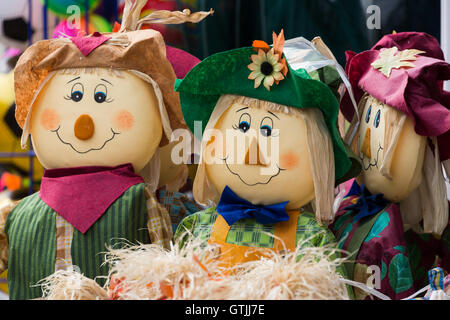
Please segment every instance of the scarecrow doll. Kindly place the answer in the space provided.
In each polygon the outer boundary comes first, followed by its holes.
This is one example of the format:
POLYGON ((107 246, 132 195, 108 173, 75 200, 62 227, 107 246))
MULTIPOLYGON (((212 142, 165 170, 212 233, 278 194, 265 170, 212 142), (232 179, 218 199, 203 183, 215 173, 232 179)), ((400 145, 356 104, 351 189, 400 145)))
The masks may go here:
POLYGON ((323 82, 312 80, 304 69, 292 70, 283 54, 284 36, 282 31, 278 37, 274 32, 272 48, 263 41, 255 41, 252 47, 242 48, 212 55, 197 65, 177 85, 185 121, 195 135, 201 123, 203 135, 196 135, 201 141, 201 159, 193 185, 194 199, 201 204, 212 207, 186 217, 177 228, 175 239, 182 244, 190 235, 216 245, 220 248, 219 262, 225 267, 231 267, 240 263, 257 259, 269 251, 281 252, 287 250, 294 251, 297 245, 318 247, 332 245, 335 241, 334 236, 326 227, 334 218, 333 206, 335 181, 343 177, 351 167, 351 163, 337 129, 338 103, 331 90, 323 82))
MULTIPOLYGON (((392 299, 403 299, 427 285, 426 272, 434 267, 435 259, 445 269, 450 270, 450 239, 447 196, 441 162, 449 158, 450 96, 448 92, 443 91, 442 81, 450 79, 450 65, 443 60, 443 55, 437 40, 424 33, 408 32, 384 36, 371 50, 356 54, 348 51, 346 70, 359 106, 359 116, 354 113, 347 94, 341 102, 341 109, 347 120, 353 120, 349 131, 356 127, 358 132, 350 144, 363 163, 363 169, 341 205, 332 229, 342 249, 354 254, 349 258, 356 262, 345 264, 349 278, 364 283, 371 277, 371 285, 392 299)), ((370 295, 356 289, 356 298, 369 299, 370 295)))
POLYGON ((178 96, 173 89, 176 76, 166 56, 166 48, 161 34, 153 30, 139 30, 141 25, 155 19, 162 23, 198 22, 210 13, 170 12, 156 12, 138 21, 139 14, 146 1, 126 1, 123 20, 118 32, 39 41, 26 50, 20 58, 15 69, 16 120, 23 130, 22 145, 26 145, 29 134, 37 157, 46 169, 42 181, 40 191, 24 199, 8 213, 2 211, 2 267, 7 265, 10 299, 33 299, 41 296, 41 289, 36 283, 57 270, 73 268, 102 284, 109 268, 104 265, 104 253, 108 247, 117 247, 126 242, 153 243, 168 247, 172 236, 169 214, 157 201, 154 195, 159 179, 159 164, 158 147, 167 144, 173 129, 184 127, 178 96))

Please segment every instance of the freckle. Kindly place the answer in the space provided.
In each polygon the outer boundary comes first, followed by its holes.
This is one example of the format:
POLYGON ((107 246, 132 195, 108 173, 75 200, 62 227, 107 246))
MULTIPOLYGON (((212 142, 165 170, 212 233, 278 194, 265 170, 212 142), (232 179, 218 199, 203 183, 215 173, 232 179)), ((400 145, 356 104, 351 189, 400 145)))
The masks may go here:
POLYGON ((58 113, 53 109, 48 108, 43 111, 40 118, 40 122, 43 127, 47 130, 56 130, 60 122, 60 117, 58 113))
POLYGON ((280 163, 282 168, 286 169, 291 170, 296 168, 299 162, 299 158, 297 154, 294 152, 292 150, 281 155, 281 161, 280 163))
POLYGON ((134 122, 134 118, 133 115, 129 112, 125 110, 121 110, 115 115, 114 119, 114 123, 119 130, 124 131, 130 130, 133 126, 134 122))

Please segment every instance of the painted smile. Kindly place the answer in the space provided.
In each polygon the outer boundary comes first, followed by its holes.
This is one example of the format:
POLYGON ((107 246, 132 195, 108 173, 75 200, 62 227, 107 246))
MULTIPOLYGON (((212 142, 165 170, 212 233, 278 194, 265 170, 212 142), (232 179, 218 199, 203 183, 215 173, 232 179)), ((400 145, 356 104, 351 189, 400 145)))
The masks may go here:
POLYGON ((382 145, 379 145, 379 148, 377 152, 377 156, 374 162, 372 164, 370 161, 370 159, 369 159, 367 167, 365 167, 364 162, 364 158, 367 158, 363 155, 362 157, 360 152, 359 157, 363 164, 363 167, 365 171, 372 170, 372 167, 376 167, 378 170, 379 153, 381 150, 385 150, 380 146, 382 145))
POLYGON ((237 173, 232 171, 227 162, 228 156, 224 158, 218 158, 223 161, 224 161, 225 164, 230 173, 238 177, 241 181, 243 183, 248 186, 265 185, 269 184, 273 178, 274 178, 280 174, 280 172, 285 170, 287 169, 280 168, 277 163, 277 166, 276 164, 278 171, 275 175, 270 176, 270 178, 265 182, 259 182, 252 184, 248 183, 237 173))
POLYGON ((84 154, 88 153, 92 151, 98 151, 104 148, 106 144, 114 139, 116 135, 120 134, 119 132, 115 132, 111 127, 112 136, 104 142, 102 146, 98 148, 90 148, 89 150, 85 151, 80 151, 75 148, 71 143, 65 141, 60 137, 59 132, 59 131, 61 127, 60 125, 58 128, 54 130, 49 130, 52 132, 56 133, 57 136, 60 141, 64 144, 69 146, 76 152, 80 154, 84 154))

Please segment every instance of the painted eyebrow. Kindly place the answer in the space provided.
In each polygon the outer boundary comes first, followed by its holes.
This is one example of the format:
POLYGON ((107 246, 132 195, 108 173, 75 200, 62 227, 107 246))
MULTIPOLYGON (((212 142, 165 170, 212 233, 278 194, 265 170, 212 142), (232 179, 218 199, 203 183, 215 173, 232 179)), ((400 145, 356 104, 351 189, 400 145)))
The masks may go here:
POLYGON ((246 107, 242 108, 236 111, 236 113, 237 113, 244 110, 249 109, 249 107, 246 107))
POLYGON ((267 112, 271 114, 274 116, 278 119, 281 119, 279 117, 270 111, 267 112))
POLYGON ((80 79, 80 77, 77 77, 67 82, 67 84, 76 80, 80 79))
POLYGON ((104 81, 110 84, 110 85, 114 85, 112 83, 102 78, 100 80, 104 81))

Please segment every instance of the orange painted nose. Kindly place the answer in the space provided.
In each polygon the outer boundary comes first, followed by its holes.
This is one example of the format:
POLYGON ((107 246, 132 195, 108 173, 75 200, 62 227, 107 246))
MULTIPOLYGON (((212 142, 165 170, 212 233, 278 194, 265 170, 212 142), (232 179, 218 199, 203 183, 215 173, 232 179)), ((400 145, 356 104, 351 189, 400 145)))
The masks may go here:
POLYGON ((253 140, 247 152, 245 157, 244 164, 249 165, 267 166, 268 165, 266 160, 260 150, 259 145, 256 140, 253 140))
POLYGON ((361 151, 367 158, 371 159, 371 149, 370 145, 371 141, 371 133, 370 128, 367 128, 363 142, 363 143, 361 146, 361 151))
POLYGON ((84 114, 79 117, 78 118, 75 123, 74 128, 74 133, 77 138, 81 140, 87 140, 91 138, 93 136, 95 127, 92 118, 88 115, 84 114))

